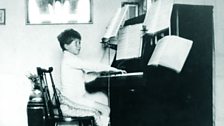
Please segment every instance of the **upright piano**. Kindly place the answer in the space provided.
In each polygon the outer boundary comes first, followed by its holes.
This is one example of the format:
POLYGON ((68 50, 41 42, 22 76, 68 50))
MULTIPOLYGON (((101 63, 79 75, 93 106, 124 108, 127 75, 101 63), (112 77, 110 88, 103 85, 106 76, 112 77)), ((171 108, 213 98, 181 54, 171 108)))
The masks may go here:
MULTIPOLYGON (((106 88, 110 98, 111 114, 111 125, 114 126, 191 126, 212 126, 213 119, 212 112, 212 76, 213 34, 213 6, 195 5, 190 5, 174 4, 170 21, 171 25, 170 29, 171 35, 176 35, 193 41, 193 45, 188 57, 181 72, 178 74, 171 70, 161 67, 162 66, 156 67, 146 66, 154 49, 156 43, 150 43, 150 40, 155 40, 154 36, 147 34, 143 35, 143 50, 142 55, 139 59, 122 60, 118 61, 114 60, 111 66, 126 70, 128 74, 103 76, 96 79, 97 84, 99 84, 98 88, 106 88), (104 85, 105 81, 109 85, 104 85)), ((125 21, 126 25, 129 25, 143 22, 145 14, 144 15, 125 21)), ((162 33, 167 35, 167 29, 162 33)), ((158 34, 157 39, 163 37, 158 34)))

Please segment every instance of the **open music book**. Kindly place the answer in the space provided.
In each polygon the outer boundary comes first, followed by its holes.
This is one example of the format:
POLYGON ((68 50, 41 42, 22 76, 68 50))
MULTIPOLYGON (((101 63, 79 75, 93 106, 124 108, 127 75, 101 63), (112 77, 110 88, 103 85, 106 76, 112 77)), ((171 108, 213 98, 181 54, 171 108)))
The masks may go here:
POLYGON ((154 2, 153 2, 147 11, 145 19, 143 25, 144 26, 146 27, 148 35, 149 34, 153 34, 153 35, 170 27, 170 23, 171 15, 173 7, 173 0, 158 0, 154 2))
POLYGON ((116 37, 120 28, 124 22, 126 13, 127 13, 128 7, 129 6, 125 6, 123 7, 118 9, 114 16, 113 17, 106 30, 106 32, 103 37, 104 38, 109 39, 113 37, 116 37))
POLYGON ((142 39, 143 33, 142 28, 142 24, 137 24, 133 25, 130 25, 122 28, 119 32, 118 44, 117 49, 117 53, 116 60, 124 59, 139 58, 141 56, 142 50, 142 39))
POLYGON ((147 30, 146 33, 151 34, 155 34, 170 27, 170 21, 173 4, 173 0, 158 0, 153 3, 147 11, 145 18, 143 23, 136 24, 134 25, 130 25, 123 27, 126 18, 125 17, 128 11, 128 6, 124 6, 124 7, 118 9, 117 13, 115 14, 106 30, 106 32, 103 37, 110 41, 110 45, 111 44, 117 45, 117 51, 116 60, 132 59, 141 57, 142 53, 142 46, 143 42, 142 38, 143 34, 144 34, 142 30, 146 27, 147 30), (110 39, 112 38, 117 38, 115 39, 110 39))
POLYGON ((176 36, 165 36, 165 37, 159 40, 151 57, 148 63, 148 65, 153 65, 157 66, 160 65, 174 70, 178 73, 181 72, 183 66, 186 60, 192 46, 193 42, 193 41, 183 38, 176 36))

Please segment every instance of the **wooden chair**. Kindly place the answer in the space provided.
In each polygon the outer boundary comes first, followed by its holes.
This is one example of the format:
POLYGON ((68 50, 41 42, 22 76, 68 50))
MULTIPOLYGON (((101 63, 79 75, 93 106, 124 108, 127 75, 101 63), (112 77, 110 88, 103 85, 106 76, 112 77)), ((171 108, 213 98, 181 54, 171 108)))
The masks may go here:
POLYGON ((56 89, 52 75, 53 67, 49 67, 48 69, 44 69, 39 67, 37 67, 37 73, 40 79, 41 88, 45 105, 46 117, 45 117, 47 121, 47 126, 54 126, 60 124, 65 124, 63 123, 70 124, 75 123, 79 125, 80 126, 95 126, 94 117, 92 116, 77 117, 71 116, 64 116, 62 111, 61 108, 61 104, 59 98, 58 92, 56 89), (48 80, 49 78, 52 85, 51 85, 53 92, 53 97, 51 97, 50 92, 48 85, 48 80))

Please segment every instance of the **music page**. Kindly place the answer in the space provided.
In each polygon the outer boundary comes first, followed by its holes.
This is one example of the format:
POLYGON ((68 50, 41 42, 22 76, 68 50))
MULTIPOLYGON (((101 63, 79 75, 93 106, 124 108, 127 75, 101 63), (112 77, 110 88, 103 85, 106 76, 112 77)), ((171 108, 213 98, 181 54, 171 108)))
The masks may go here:
POLYGON ((147 33, 151 34, 155 34, 160 31, 161 31, 170 27, 170 23, 171 15, 173 7, 173 0, 157 0, 156 2, 152 3, 148 10, 147 11, 145 19, 143 25, 146 26, 147 32, 147 33))
POLYGON ((123 28, 119 31, 119 35, 117 49, 117 55, 116 60, 124 59, 137 58, 141 56, 142 46, 142 39, 143 33, 142 28, 142 24, 138 24, 134 25, 130 25, 123 28))
POLYGON ((148 63, 148 65, 153 65, 157 66, 159 65, 170 68, 174 70, 179 73, 182 69, 187 58, 193 43, 193 41, 183 38, 176 36, 166 36, 158 41, 158 44, 157 44, 153 53, 148 63))
POLYGON ((113 17, 110 23, 107 28, 105 33, 103 37, 104 38, 111 39, 109 38, 115 37, 117 36, 119 29, 122 25, 124 22, 125 16, 127 12, 128 8, 128 6, 124 6, 124 7, 118 9, 114 16, 113 17))

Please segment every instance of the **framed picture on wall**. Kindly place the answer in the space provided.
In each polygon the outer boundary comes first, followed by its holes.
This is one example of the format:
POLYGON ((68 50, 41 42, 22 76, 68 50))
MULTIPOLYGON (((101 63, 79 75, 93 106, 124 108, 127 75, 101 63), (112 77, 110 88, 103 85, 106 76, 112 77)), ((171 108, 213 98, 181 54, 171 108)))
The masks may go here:
POLYGON ((0 9, 0 24, 5 24, 5 17, 6 19, 5 13, 5 9, 0 9))
POLYGON ((67 24, 86 23, 92 23, 92 0, 26 0, 26 12, 27 10, 26 17, 26 24, 67 24))

